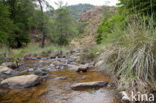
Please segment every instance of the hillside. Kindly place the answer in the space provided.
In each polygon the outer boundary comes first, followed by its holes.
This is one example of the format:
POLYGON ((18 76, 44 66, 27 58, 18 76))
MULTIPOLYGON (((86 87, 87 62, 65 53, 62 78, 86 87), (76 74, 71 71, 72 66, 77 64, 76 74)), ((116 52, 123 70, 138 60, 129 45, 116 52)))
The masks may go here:
POLYGON ((95 33, 97 29, 99 24, 100 25, 101 23, 103 18, 106 17, 104 18, 109 18, 114 14, 117 12, 115 7, 105 6, 97 6, 89 10, 81 16, 78 20, 80 22, 85 22, 87 23, 87 27, 86 25, 84 32, 85 30, 85 33, 90 34, 95 34, 95 33))
POLYGON ((69 6, 70 10, 71 9, 73 17, 76 19, 78 19, 80 17, 89 10, 93 8, 94 8, 94 6, 89 4, 80 4, 76 5, 69 6))

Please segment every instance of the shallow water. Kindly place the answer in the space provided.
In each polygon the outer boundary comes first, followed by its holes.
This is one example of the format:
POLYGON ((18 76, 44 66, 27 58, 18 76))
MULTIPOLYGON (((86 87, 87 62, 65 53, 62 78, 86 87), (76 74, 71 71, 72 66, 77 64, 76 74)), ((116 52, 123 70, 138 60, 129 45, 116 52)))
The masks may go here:
MULTIPOLYGON (((93 67, 89 72, 83 73, 78 73, 73 70, 68 70, 68 68, 65 69, 60 71, 50 72, 49 75, 48 79, 43 81, 42 83, 34 87, 23 89, 14 89, 16 90, 3 89, 2 93, 0 93, 0 103, 119 103, 119 102, 115 97, 113 93, 113 90, 104 88, 99 90, 90 90, 90 89, 83 91, 74 91, 70 89, 70 86, 74 83, 85 82, 100 81, 113 82, 113 81, 110 76, 105 75, 102 73, 93 71, 94 69, 93 67), (57 79, 57 77, 66 77, 66 79, 65 80, 57 79)), ((51 60, 50 62, 48 58, 47 60, 43 60, 43 62, 40 61, 42 60, 28 60, 23 63, 25 64, 24 66, 31 68, 41 68, 46 66, 50 64, 51 60)))

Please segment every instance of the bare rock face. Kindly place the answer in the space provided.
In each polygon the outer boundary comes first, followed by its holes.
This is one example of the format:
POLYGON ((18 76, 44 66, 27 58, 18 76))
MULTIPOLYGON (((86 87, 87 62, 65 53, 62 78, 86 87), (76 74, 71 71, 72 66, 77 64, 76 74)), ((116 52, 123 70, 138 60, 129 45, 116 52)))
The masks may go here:
POLYGON ((11 69, 5 66, 0 66, 0 75, 4 74, 9 75, 13 73, 14 71, 11 69))
POLYGON ((90 82, 78 83, 72 85, 71 88, 74 90, 84 89, 93 88, 97 88, 106 87, 108 83, 103 81, 98 81, 94 82, 90 82))
POLYGON ((41 78, 39 76, 32 74, 30 75, 25 75, 19 76, 11 77, 2 81, 1 80, 0 86, 7 88, 13 89, 20 88, 25 88, 33 86, 40 83, 41 82, 41 78))

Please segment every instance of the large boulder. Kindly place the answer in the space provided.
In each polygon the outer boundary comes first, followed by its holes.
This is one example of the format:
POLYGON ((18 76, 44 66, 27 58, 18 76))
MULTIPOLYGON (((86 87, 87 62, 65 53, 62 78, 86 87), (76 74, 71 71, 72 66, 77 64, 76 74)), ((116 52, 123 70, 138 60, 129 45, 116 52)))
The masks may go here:
POLYGON ((14 70, 11 69, 5 66, 0 66, 0 75, 10 75, 14 73, 14 70))
POLYGON ((91 82, 77 83, 72 85, 71 88, 74 90, 84 89, 95 88, 107 87, 108 83, 109 82, 101 81, 97 81, 95 82, 91 82))
POLYGON ((25 88, 33 86, 40 83, 41 82, 41 78, 39 76, 32 74, 30 75, 25 75, 19 76, 11 77, 2 81, 1 80, 0 86, 4 87, 5 88, 15 89, 18 88, 25 88))

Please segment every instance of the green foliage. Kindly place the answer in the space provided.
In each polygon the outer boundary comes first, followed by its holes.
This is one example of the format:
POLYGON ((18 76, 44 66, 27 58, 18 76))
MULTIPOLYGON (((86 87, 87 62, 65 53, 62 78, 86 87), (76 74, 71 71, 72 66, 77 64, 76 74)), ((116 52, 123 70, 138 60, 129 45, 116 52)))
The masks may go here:
POLYGON ((108 19, 104 18, 101 25, 100 24, 97 31, 96 40, 97 44, 99 44, 103 42, 101 41, 105 42, 108 41, 106 42, 111 42, 113 38, 112 39, 112 35, 114 35, 116 38, 115 34, 111 34, 113 33, 113 32, 116 28, 117 27, 119 28, 117 29, 123 30, 126 25, 126 21, 124 17, 118 14, 115 15, 108 19))
POLYGON ((155 47, 156 43, 156 27, 155 29, 156 21, 156 0, 119 0, 120 2, 118 8, 119 13, 115 15, 110 18, 111 19, 104 18, 101 25, 98 28, 96 37, 96 41, 99 45, 101 43, 102 50, 103 52, 101 56, 100 54, 100 59, 104 59, 106 63, 106 67, 119 78, 119 88, 120 88, 126 87, 130 85, 133 87, 137 87, 141 92, 141 86, 146 88, 147 90, 148 86, 147 87, 146 83, 151 86, 149 89, 154 88, 156 88, 155 84, 156 76, 156 69, 155 71, 156 64, 155 60, 156 56, 156 51, 155 47), (108 43, 110 45, 103 45, 104 43, 108 43), (138 82, 135 81, 140 81, 138 82))
POLYGON ((144 17, 144 18, 147 22, 148 24, 148 20, 152 17, 154 20, 155 22, 156 18, 155 20, 156 16, 156 0, 118 0, 121 2, 117 5, 119 5, 118 9, 120 13, 124 14, 126 16, 130 19, 139 19, 136 17, 144 17))
POLYGON ((55 28, 55 32, 54 39, 55 37, 55 42, 60 45, 67 45, 69 43, 70 39, 70 37, 71 37, 76 34, 77 34, 77 31, 75 23, 73 20, 72 15, 71 17, 71 12, 67 6, 63 6, 62 4, 59 4, 59 8, 55 11, 55 15, 54 22, 55 28))
POLYGON ((9 10, 8 6, 4 5, 0 0, 0 43, 7 45, 9 43, 7 42, 9 37, 10 37, 13 30, 13 28, 12 30, 13 24, 10 18, 9 17, 9 10))
MULTIPOLYGON (((143 23, 139 23, 139 21, 136 22, 138 23, 134 22, 133 24, 128 24, 128 25, 124 30, 120 31, 116 31, 116 34, 118 34, 121 36, 118 38, 116 38, 116 41, 112 42, 111 47, 109 44, 109 47, 105 48, 103 48, 103 56, 99 56, 102 57, 100 58, 105 60, 107 65, 106 65, 112 73, 116 74, 117 77, 121 78, 119 84, 122 84, 119 86, 127 86, 126 83, 128 83, 128 84, 137 80, 147 82, 153 87, 154 86, 153 84, 156 78, 155 73, 155 66, 154 68, 155 62, 155 57, 154 59, 155 53, 154 55, 155 47, 155 41, 156 43, 155 36, 156 38, 155 32, 156 34, 155 28, 146 26, 147 25, 143 25, 143 23)), ((144 87, 146 87, 146 85, 141 85, 144 87)), ((137 85, 140 86, 140 84, 137 85)))
POLYGON ((3 26, 0 26, 1 31, 0 31, 3 36, 0 37, 4 40, 5 40, 7 45, 13 48, 18 48, 26 45, 30 42, 30 38, 28 33, 29 27, 29 19, 31 16, 34 10, 35 10, 33 2, 29 0, 7 0, 5 1, 0 1, 1 5, 0 3, 1 6, 0 6, 2 10, 0 10, 1 14, 2 14, 1 17, 0 21, 2 25, 3 26))

